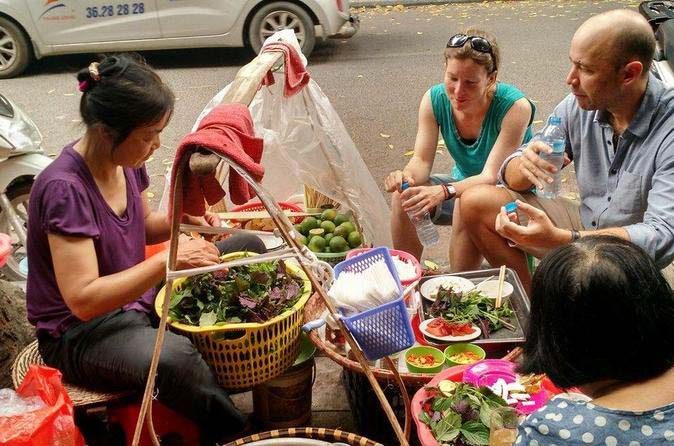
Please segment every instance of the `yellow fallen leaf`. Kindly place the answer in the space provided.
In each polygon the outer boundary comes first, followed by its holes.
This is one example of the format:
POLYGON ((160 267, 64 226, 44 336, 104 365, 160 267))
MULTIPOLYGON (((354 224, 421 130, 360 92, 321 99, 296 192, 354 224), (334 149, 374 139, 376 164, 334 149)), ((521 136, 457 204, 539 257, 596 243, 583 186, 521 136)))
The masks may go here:
POLYGON ((359 78, 363 78, 363 75, 358 75, 355 77, 359 78))
POLYGON ((148 198, 152 198, 156 195, 152 192, 147 192, 147 194, 146 194, 148 198))
POLYGON ((535 120, 531 123, 534 124, 539 124, 545 122, 542 120, 535 120))
POLYGON ((59 154, 55 153, 49 153, 48 156, 52 158, 56 157, 59 154))
POLYGON ((423 35, 423 32, 417 32, 417 35, 423 35))
POLYGON ((146 162, 147 163, 151 162, 153 161, 153 157, 151 157, 147 159, 146 162))
POLYGON ((166 159, 162 161, 162 164, 165 165, 171 165, 173 162, 174 161, 170 159, 166 159))
POLYGON ((391 144, 388 144, 389 149, 393 149, 395 147, 391 144))
POLYGON ((406 152, 405 151, 404 156, 410 157, 414 154, 414 150, 411 150, 406 152))
POLYGON ((382 133, 380 133, 380 136, 383 138, 390 138, 390 135, 382 133))

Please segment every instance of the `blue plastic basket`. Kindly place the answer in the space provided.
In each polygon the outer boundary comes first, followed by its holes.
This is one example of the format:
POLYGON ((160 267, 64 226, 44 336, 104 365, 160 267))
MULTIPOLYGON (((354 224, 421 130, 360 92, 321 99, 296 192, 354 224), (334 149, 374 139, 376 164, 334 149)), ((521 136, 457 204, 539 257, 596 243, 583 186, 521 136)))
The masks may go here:
MULTIPOLYGON (((402 297, 393 301, 351 316, 343 318, 344 322, 365 355, 370 360, 375 360, 406 349, 414 344, 414 337, 408 314, 402 297)), ((402 296, 402 289, 392 257, 386 247, 379 247, 339 263, 334 268, 336 278, 342 271, 362 272, 377 261, 384 260, 398 287, 399 292, 402 296)))

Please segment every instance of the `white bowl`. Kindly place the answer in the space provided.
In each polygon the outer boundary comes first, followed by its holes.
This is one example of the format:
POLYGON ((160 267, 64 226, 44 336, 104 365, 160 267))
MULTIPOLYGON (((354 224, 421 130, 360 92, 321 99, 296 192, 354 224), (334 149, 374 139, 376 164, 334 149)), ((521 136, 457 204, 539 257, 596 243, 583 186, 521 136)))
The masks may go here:
POLYGON ((464 293, 473 290, 475 287, 474 283, 468 279, 457 276, 440 276, 424 281, 420 287, 420 292, 423 297, 431 301, 435 301, 440 285, 445 288, 452 287, 454 291, 460 292, 464 293))
MULTIPOLYGON (((476 288, 485 295, 492 299, 496 299, 498 291, 498 280, 488 280, 478 284, 476 288)), ((509 298, 512 294, 514 290, 513 285, 506 281, 503 282, 502 297, 501 295, 502 300, 509 298)))

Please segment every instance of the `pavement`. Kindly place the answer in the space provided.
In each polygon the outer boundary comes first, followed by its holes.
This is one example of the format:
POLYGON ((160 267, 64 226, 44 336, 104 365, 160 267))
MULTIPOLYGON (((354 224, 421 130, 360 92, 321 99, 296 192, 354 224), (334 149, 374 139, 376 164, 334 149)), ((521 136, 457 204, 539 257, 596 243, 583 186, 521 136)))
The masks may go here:
POLYGON ((478 2, 478 0, 456 0, 452 1, 432 0, 351 0, 350 4, 352 8, 367 7, 380 7, 401 5, 404 6, 414 6, 434 4, 439 5, 447 5, 457 3, 471 3, 478 2))

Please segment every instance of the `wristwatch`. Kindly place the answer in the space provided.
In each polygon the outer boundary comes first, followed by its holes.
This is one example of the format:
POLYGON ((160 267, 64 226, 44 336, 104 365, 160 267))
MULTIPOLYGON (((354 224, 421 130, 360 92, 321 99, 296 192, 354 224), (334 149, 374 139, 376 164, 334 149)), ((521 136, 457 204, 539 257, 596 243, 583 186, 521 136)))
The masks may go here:
POLYGON ((452 198, 456 197, 457 193, 456 188, 450 183, 449 182, 446 186, 448 193, 449 196, 448 199, 452 199, 452 198))

